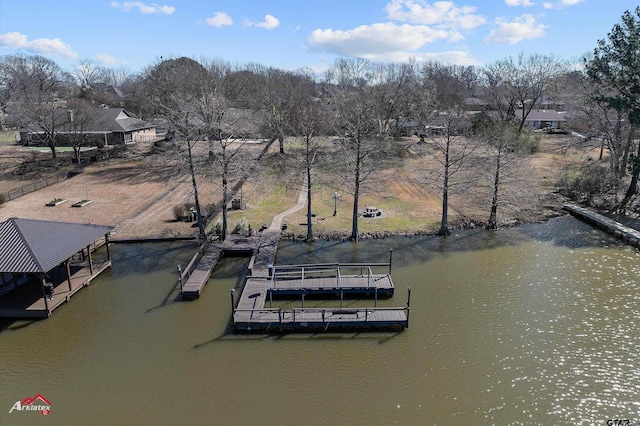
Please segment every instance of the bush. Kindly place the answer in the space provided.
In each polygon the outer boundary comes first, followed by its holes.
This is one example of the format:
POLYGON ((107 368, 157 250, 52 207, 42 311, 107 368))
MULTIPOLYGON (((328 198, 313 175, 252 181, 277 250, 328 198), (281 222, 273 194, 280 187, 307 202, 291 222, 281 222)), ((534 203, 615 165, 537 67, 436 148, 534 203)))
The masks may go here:
POLYGON ((243 236, 244 236, 248 235, 249 227, 249 226, 245 218, 240 218, 237 222, 232 232, 234 234, 239 234, 243 236))
POLYGON ((591 204, 594 197, 606 194, 618 188, 618 181, 608 168, 604 167, 593 166, 583 173, 577 173, 567 176, 561 183, 563 194, 573 199, 584 201, 587 205, 591 204))
POLYGON ((173 211, 174 217, 176 221, 182 221, 184 217, 186 214, 186 210, 184 204, 179 204, 174 206, 173 211))

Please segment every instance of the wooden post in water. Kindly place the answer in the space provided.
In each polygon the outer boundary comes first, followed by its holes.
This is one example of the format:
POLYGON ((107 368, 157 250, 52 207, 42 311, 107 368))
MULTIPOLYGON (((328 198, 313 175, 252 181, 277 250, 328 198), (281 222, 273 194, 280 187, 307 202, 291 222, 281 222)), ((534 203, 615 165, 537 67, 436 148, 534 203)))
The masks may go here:
POLYGON ((235 289, 232 288, 230 291, 231 307, 232 316, 234 313, 234 307, 235 303, 234 298, 235 289))
POLYGON ((391 274, 392 268, 392 261, 393 249, 390 249, 389 266, 389 274, 391 274))
POLYGON ((407 329, 409 325, 410 305, 411 291, 411 287, 409 287, 408 290, 407 310, 407 329))
POLYGON ((183 278, 182 269, 180 264, 178 264, 177 267, 178 272, 179 276, 179 281, 181 290, 181 294, 183 290, 183 278))

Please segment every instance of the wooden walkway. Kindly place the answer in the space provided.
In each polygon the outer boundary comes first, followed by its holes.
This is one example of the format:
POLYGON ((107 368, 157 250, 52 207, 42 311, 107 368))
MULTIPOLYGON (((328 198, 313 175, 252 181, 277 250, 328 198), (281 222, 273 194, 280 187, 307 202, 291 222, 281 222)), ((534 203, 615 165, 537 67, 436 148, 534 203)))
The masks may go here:
POLYGON ((222 253, 222 248, 218 245, 212 245, 208 246, 203 246, 194 257, 184 271, 183 270, 180 277, 181 285, 181 293, 183 298, 188 300, 198 298, 202 290, 208 281, 222 253))
POLYGON ((602 229, 620 239, 626 243, 635 247, 640 248, 640 232, 632 228, 626 226, 614 220, 594 212, 585 208, 574 205, 565 205, 564 209, 568 211, 573 215, 602 229))
POLYGON ((88 265, 72 266, 71 283, 67 280, 55 283, 53 298, 44 300, 41 282, 30 282, 23 284, 0 299, 0 317, 11 318, 48 318, 54 310, 63 304, 69 301, 72 296, 83 288, 88 286, 95 277, 111 266, 111 261, 93 262, 93 272, 88 265))
MULTIPOLYGON (((238 332, 260 332, 275 333, 293 331, 303 332, 361 330, 375 331, 407 328, 409 319, 409 301, 406 307, 384 307, 342 308, 342 297, 346 294, 357 294, 370 297, 391 296, 394 288, 390 274, 374 274, 342 275, 342 268, 354 268, 370 270, 371 265, 290 265, 270 268, 270 276, 249 277, 233 311, 234 330, 238 332), (340 307, 316 308, 304 306, 304 297, 309 296, 328 296, 340 297, 340 307), (289 309, 273 308, 273 296, 290 296, 301 295, 303 307, 289 309)), ((377 264, 376 266, 386 266, 389 264, 377 264)))

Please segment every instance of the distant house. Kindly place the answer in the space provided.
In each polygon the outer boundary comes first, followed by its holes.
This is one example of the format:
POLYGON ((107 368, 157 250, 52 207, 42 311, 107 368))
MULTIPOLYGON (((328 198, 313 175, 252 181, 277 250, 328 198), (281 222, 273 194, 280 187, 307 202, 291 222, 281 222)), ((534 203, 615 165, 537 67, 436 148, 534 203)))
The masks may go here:
MULTIPOLYGON (((134 117, 123 108, 101 108, 92 113, 92 118, 82 130, 83 134, 91 136, 90 140, 93 144, 100 143, 107 145, 129 144, 139 142, 153 140, 157 138, 155 125, 134 117)), ((65 136, 78 132, 77 127, 73 124, 74 114, 72 110, 67 111, 60 109, 56 113, 60 116, 56 118, 55 133, 57 137, 64 141, 65 136)), ((45 130, 35 123, 20 131, 20 140, 23 145, 39 145, 44 141, 45 130)))
MULTIPOLYGON (((524 122, 524 126, 536 129, 552 128, 559 129, 563 129, 565 126, 567 121, 564 115, 554 110, 533 109, 527 115, 524 122)), ((516 117, 522 117, 523 113, 522 109, 516 111, 516 117)))
POLYGON ((469 97, 464 100, 464 104, 463 108, 467 111, 487 111, 489 108, 489 103, 482 99, 474 97, 469 97))

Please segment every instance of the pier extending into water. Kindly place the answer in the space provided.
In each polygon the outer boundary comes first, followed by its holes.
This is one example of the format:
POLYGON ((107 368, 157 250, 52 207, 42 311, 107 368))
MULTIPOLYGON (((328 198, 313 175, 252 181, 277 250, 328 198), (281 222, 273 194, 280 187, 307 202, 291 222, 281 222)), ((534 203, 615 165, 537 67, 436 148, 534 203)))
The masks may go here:
POLYGON ((568 211, 573 215, 606 231, 610 234, 620 239, 626 243, 640 249, 640 231, 626 226, 619 222, 585 208, 574 205, 565 205, 564 209, 568 211))
POLYGON ((335 264, 270 266, 268 276, 249 277, 236 304, 233 289, 231 295, 233 324, 235 332, 264 332, 268 333, 361 330, 373 331, 390 330, 401 330, 408 327, 410 307, 410 288, 406 307, 377 307, 378 297, 392 297, 394 290, 391 274, 391 262, 382 264, 335 264), (306 297, 339 299, 339 306, 318 308, 305 306, 306 297), (343 306, 344 296, 355 296, 373 299, 373 306, 352 308, 343 306), (299 308, 284 309, 280 307, 274 307, 274 299, 281 299, 285 297, 300 297, 301 304, 299 308), (373 273, 374 268, 388 268, 387 273, 373 273))

